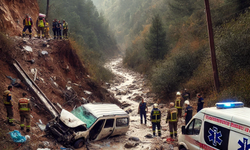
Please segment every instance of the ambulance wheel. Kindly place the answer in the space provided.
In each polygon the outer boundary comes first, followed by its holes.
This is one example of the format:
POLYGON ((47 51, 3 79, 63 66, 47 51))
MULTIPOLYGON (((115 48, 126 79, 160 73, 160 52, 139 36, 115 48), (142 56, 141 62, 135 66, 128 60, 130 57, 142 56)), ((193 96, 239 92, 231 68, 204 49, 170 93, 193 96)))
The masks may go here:
POLYGON ((85 143, 84 139, 81 139, 77 140, 74 144, 74 148, 79 148, 83 147, 85 143))

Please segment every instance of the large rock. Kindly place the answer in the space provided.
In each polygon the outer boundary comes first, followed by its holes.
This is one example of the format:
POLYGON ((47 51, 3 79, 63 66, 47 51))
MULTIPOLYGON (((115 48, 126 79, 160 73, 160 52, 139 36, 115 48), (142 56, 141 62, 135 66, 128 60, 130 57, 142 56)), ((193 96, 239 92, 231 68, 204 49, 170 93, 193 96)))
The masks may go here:
POLYGON ((123 101, 121 105, 122 109, 127 107, 132 105, 130 104, 128 104, 128 103, 124 101, 124 103, 123 101))
POLYGON ((138 145, 140 144, 137 142, 129 141, 123 146, 126 148, 132 148, 137 146, 138 145))

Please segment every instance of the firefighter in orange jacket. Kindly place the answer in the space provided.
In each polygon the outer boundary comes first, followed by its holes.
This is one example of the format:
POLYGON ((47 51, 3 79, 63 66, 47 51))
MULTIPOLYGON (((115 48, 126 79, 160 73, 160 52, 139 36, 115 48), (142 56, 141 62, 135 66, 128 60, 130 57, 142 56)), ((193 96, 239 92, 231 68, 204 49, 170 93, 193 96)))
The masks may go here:
POLYGON ((25 32, 28 28, 29 32, 29 37, 31 38, 32 33, 32 29, 33 23, 32 18, 27 15, 26 15, 25 19, 23 21, 24 28, 23 31, 23 37, 25 36, 25 32))
POLYGON ((15 126, 15 124, 13 124, 13 105, 11 96, 12 86, 8 86, 8 90, 5 90, 3 94, 3 102, 6 108, 7 114, 7 118, 8 122, 11 126, 15 126))
POLYGON ((27 94, 25 93, 22 94, 23 98, 20 98, 18 102, 18 107, 20 115, 21 121, 21 125, 20 123, 21 129, 22 130, 24 130, 25 124, 24 126, 24 121, 26 118, 26 132, 29 132, 30 130, 30 114, 32 110, 30 102, 30 100, 26 98, 27 94))

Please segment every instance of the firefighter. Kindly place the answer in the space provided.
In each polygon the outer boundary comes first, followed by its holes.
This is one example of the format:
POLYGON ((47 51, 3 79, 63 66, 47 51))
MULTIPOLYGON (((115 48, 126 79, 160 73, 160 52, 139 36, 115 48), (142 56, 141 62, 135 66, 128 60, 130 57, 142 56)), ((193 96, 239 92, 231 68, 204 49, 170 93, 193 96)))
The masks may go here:
POLYGON ((15 126, 15 124, 13 122, 13 104, 11 95, 12 87, 13 86, 8 86, 8 90, 5 90, 3 94, 3 102, 6 108, 7 114, 7 118, 8 122, 10 125, 11 126, 15 126))
POLYGON ((45 38, 48 39, 49 37, 49 24, 47 20, 46 19, 45 26, 45 38))
POLYGON ((193 109, 190 105, 189 99, 188 101, 187 99, 184 103, 186 107, 185 110, 185 115, 184 113, 185 121, 185 125, 187 125, 187 123, 191 120, 192 116, 193 109))
POLYGON ((143 118, 144 116, 145 126, 147 122, 146 115, 146 114, 148 110, 146 102, 144 102, 144 99, 142 97, 138 98, 142 101, 139 103, 138 112, 139 113, 140 113, 141 124, 143 124, 143 118))
POLYGON ((54 39, 58 38, 57 37, 57 29, 58 23, 56 18, 55 20, 54 18, 52 27, 54 35, 54 39))
POLYGON ((182 112, 183 100, 181 96, 181 94, 182 93, 178 92, 176 94, 175 106, 178 110, 178 118, 181 118, 182 112))
POLYGON ((68 23, 64 21, 66 20, 63 20, 63 37, 64 39, 68 39, 67 33, 68 31, 68 23))
POLYGON ((23 37, 25 36, 25 32, 28 28, 29 32, 29 35, 30 39, 32 35, 32 31, 33 23, 32 18, 27 15, 29 14, 26 14, 26 16, 24 20, 23 21, 24 28, 23 31, 23 37))
POLYGON ((182 92, 182 96, 184 100, 190 100, 191 98, 190 99, 190 94, 185 87, 184 92, 182 92))
POLYGON ((161 136, 161 124, 160 126, 161 118, 161 112, 158 108, 158 104, 154 104, 153 107, 152 111, 151 112, 151 117, 150 117, 151 119, 153 132, 153 136, 155 136, 155 131, 157 126, 158 132, 158 136, 161 136))
POLYGON ((203 110, 204 100, 203 98, 202 98, 200 93, 198 93, 197 96, 198 100, 197 107, 197 114, 202 108, 203 110))
POLYGON ((56 29, 57 27, 57 39, 60 39, 58 38, 62 39, 61 30, 62 32, 62 25, 59 19, 58 22, 56 29))
POLYGON ((171 140, 173 140, 173 136, 174 134, 176 139, 177 137, 177 126, 178 118, 177 114, 178 116, 178 112, 177 108, 174 107, 174 103, 172 102, 171 101, 169 109, 167 113, 167 115, 166 124, 168 121, 169 125, 169 128, 171 140))
POLYGON ((24 124, 24 120, 26 120, 26 132, 30 132, 30 114, 32 110, 30 102, 30 100, 26 98, 27 94, 25 93, 22 94, 23 98, 20 98, 18 102, 18 107, 20 115, 21 122, 20 126, 22 131, 23 130, 24 130, 25 125, 24 124))
POLYGON ((36 23, 38 30, 38 38, 40 38, 40 35, 42 31, 42 38, 44 38, 44 34, 45 20, 43 17, 39 16, 36 23))

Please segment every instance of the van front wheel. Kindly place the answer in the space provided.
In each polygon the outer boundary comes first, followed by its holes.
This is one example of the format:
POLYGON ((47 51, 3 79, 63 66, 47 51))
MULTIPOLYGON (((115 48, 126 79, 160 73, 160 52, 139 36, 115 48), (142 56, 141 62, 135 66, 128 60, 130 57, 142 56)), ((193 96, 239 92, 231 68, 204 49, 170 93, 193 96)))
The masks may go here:
POLYGON ((85 139, 81 139, 77 140, 74 144, 74 148, 79 148, 83 147, 85 143, 84 140, 85 139))
POLYGON ((184 147, 183 147, 178 150, 188 150, 184 147))

